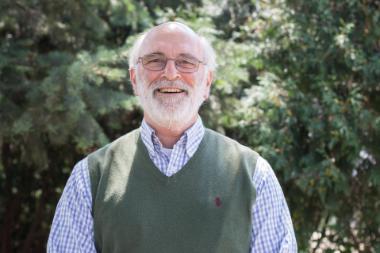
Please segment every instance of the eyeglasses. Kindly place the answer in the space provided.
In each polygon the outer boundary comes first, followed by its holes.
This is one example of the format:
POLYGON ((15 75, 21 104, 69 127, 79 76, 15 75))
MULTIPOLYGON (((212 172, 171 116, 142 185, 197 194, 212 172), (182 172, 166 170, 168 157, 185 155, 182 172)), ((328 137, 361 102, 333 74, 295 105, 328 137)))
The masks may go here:
POLYGON ((162 54, 158 53, 152 53, 154 54, 149 54, 138 58, 138 62, 137 63, 141 62, 144 67, 145 68, 152 71, 161 71, 166 68, 167 63, 169 60, 173 60, 175 64, 176 69, 180 72, 185 73, 192 73, 197 71, 200 63, 206 65, 206 63, 197 59, 197 58, 191 56, 185 55, 181 55, 175 58, 169 58, 162 54))

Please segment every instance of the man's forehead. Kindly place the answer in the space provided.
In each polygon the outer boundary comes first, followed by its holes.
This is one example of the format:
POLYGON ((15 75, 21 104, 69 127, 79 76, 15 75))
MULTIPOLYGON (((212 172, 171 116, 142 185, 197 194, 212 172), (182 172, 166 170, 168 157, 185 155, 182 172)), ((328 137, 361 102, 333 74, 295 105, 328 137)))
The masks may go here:
POLYGON ((192 29, 185 25, 177 22, 169 22, 157 26, 151 29, 146 35, 142 43, 141 51, 146 51, 154 50, 160 47, 161 43, 171 43, 173 47, 180 49, 183 47, 190 47, 199 48, 200 44, 200 38, 192 29))
POLYGON ((180 32, 178 31, 186 32, 195 36, 197 36, 197 35, 191 28, 186 25, 179 22, 171 21, 173 22, 167 22, 156 26, 151 29, 148 33, 148 34, 155 31, 174 32, 180 32))

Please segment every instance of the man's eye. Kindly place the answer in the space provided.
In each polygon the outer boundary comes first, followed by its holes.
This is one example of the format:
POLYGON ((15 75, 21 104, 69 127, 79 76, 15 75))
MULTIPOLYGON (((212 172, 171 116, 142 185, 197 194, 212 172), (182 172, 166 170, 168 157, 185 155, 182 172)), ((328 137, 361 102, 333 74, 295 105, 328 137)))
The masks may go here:
POLYGON ((181 66, 188 67, 192 67, 196 65, 197 64, 193 61, 189 59, 178 59, 177 62, 178 65, 181 66))
POLYGON ((147 61, 145 62, 150 63, 159 63, 163 62, 163 60, 159 58, 153 58, 151 59, 147 59, 147 61))
POLYGON ((176 61, 180 64, 191 64, 191 62, 187 60, 183 59, 176 61))

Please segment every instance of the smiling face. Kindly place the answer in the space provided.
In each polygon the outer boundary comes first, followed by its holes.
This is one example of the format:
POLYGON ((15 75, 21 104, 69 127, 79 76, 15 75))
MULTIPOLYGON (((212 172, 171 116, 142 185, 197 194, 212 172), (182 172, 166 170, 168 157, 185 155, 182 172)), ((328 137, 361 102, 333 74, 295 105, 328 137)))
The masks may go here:
POLYGON ((144 110, 144 118, 153 128, 162 127, 169 129, 185 129, 195 122, 197 117, 199 108, 204 100, 208 98, 212 77, 211 73, 204 64, 200 63, 197 71, 190 73, 183 73, 184 69, 180 66, 186 67, 188 62, 182 60, 193 59, 204 60, 204 50, 201 45, 199 37, 193 31, 181 24, 171 22, 159 26, 151 30, 145 37, 141 45, 138 56, 143 57, 135 67, 130 70, 131 81, 136 95, 137 95, 144 110), (161 70, 157 67, 166 57, 168 60, 165 67, 161 70), (176 58, 177 68, 175 61, 176 58))

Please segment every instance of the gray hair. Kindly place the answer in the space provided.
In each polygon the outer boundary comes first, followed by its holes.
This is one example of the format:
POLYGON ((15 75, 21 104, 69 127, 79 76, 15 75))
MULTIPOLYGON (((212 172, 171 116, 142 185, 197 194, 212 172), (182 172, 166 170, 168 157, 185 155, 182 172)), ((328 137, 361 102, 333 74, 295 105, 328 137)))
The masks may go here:
MULTIPOLYGON (((215 72, 217 66, 216 61, 216 55, 214 50, 210 42, 204 37, 195 32, 185 24, 179 22, 175 22, 175 23, 185 27, 185 28, 190 30, 196 34, 199 38, 202 47, 204 51, 204 60, 206 61, 206 65, 210 71, 215 72)), ((129 53, 129 67, 130 69, 134 68, 138 61, 140 49, 143 41, 148 33, 158 26, 156 26, 146 31, 140 35, 134 43, 129 53)), ((164 23, 160 25, 167 24, 165 23, 164 23)), ((167 22, 170 23, 174 23, 172 22, 167 22)))

